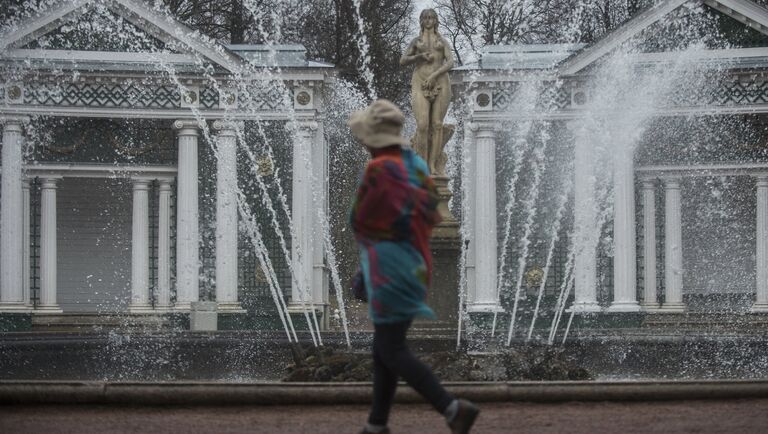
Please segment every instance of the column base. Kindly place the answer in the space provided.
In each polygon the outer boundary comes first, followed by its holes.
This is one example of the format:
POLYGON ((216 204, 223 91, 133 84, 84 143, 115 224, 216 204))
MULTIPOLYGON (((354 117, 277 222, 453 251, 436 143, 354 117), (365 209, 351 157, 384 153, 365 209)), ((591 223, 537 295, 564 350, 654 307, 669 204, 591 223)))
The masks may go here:
POLYGON ((504 308, 497 302, 482 302, 476 303, 468 304, 466 308, 466 313, 500 313, 505 312, 504 308))
POLYGON ((662 306, 658 303, 643 303, 641 306, 641 310, 645 312, 658 312, 662 306))
POLYGON ((768 303, 756 303, 758 302, 754 303, 750 310, 751 313, 768 313, 768 303))
POLYGON ((217 306, 217 311, 220 313, 246 313, 247 311, 241 307, 243 306, 238 302, 220 302, 217 306))
POLYGON ((314 329, 315 325, 315 320, 321 332, 326 331, 327 327, 328 315, 326 315, 328 305, 318 303, 313 305, 313 304, 306 303, 306 308, 299 304, 288 303, 288 312, 297 331, 310 327, 314 329), (311 325, 311 326, 306 324, 307 318, 311 325))
POLYGON ((60 314, 64 311, 57 305, 49 305, 45 306, 41 305, 32 311, 35 314, 41 315, 54 314, 60 314))
POLYGON ((32 307, 22 302, 17 303, 7 302, 0 302, 0 313, 27 313, 32 311, 32 307))
POLYGON ((174 311, 174 307, 172 305, 160 306, 156 305, 154 309, 154 312, 162 314, 175 312, 174 311))
POLYGON ((185 302, 176 302, 173 307, 171 311, 178 312, 190 312, 191 310, 191 303, 195 301, 187 301, 185 302))
POLYGON ((602 312, 602 308, 600 306, 597 302, 574 302, 571 307, 565 311, 569 313, 571 312, 578 313, 597 313, 602 312))
POLYGON ((128 311, 129 313, 134 314, 151 314, 158 313, 151 307, 153 306, 146 304, 148 305, 135 305, 129 306, 128 311))
POLYGON ((684 303, 674 303, 664 303, 657 312, 668 313, 680 313, 684 312, 686 307, 684 303))
POLYGON ((289 302, 287 307, 290 314, 303 314, 305 310, 311 314, 313 307, 316 312, 324 312, 325 304, 315 304, 307 303, 303 305, 301 303, 297 303, 289 302))
POLYGON ((626 301, 618 302, 614 301, 606 310, 606 312, 611 313, 620 313, 639 312, 641 309, 639 304, 635 301, 631 301, 625 302, 626 301))

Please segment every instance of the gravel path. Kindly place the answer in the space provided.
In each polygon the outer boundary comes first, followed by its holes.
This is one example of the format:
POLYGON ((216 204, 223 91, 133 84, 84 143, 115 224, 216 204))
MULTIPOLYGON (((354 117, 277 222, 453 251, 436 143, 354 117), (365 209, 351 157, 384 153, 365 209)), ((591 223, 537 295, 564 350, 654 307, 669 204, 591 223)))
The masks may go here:
MULTIPOLYGON (((301 433, 356 433, 367 415, 366 406, 194 407, 174 407, 168 408, 146 407, 70 406, 0 406, 0 432, 11 433, 237 433, 243 432, 296 434, 301 433)), ((483 410, 473 433, 742 433, 768 432, 768 399, 706 401, 564 403, 560 404, 495 403, 481 405, 483 410)), ((425 405, 397 405, 394 410, 390 426, 393 433, 448 433, 442 418, 425 405)))

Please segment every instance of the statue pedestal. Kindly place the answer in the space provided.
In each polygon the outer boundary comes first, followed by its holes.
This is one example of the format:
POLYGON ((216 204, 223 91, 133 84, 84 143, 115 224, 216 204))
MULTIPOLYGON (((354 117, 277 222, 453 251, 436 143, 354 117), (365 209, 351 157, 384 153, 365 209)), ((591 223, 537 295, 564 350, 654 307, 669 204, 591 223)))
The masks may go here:
POLYGON ((461 239, 459 231, 459 223, 449 211, 448 202, 453 195, 448 188, 449 177, 439 176, 434 178, 440 199, 438 210, 443 218, 442 222, 433 229, 430 245, 433 258, 432 284, 427 296, 427 304, 434 310, 438 320, 417 320, 414 324, 414 331, 419 335, 448 336, 455 337, 457 328, 459 289, 459 261, 461 253, 461 239))
POLYGON ((452 197, 452 193, 448 187, 449 178, 445 176, 435 176, 433 177, 440 200, 437 209, 442 218, 442 222, 433 229, 432 238, 435 239, 447 238, 460 240, 459 227, 459 223, 449 210, 448 203, 452 197))

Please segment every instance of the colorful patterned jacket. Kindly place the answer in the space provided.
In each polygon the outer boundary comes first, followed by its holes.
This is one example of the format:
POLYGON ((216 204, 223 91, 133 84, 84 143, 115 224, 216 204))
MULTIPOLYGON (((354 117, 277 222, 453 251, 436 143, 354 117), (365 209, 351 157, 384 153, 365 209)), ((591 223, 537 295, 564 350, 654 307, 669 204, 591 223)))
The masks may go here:
POLYGON ((351 213, 351 223, 359 248, 361 279, 365 286, 369 302, 369 312, 374 323, 383 324, 407 321, 419 315, 434 319, 434 312, 425 304, 427 291, 431 281, 432 261, 429 245, 429 240, 433 226, 441 220, 437 210, 438 198, 434 183, 430 177, 426 163, 410 149, 392 146, 374 151, 373 158, 368 164, 359 185, 351 213))

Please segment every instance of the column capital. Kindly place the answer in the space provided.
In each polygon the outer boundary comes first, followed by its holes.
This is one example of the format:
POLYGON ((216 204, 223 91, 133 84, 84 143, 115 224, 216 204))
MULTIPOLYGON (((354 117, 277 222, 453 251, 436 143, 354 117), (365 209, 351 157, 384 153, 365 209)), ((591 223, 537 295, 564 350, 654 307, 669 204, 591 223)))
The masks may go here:
POLYGON ((652 178, 642 178, 641 180, 640 178, 641 188, 643 190, 655 190, 656 186, 656 180, 652 178))
POLYGON ((241 121, 217 120, 212 123, 213 130, 216 130, 219 136, 236 136, 238 130, 243 131, 245 123, 241 121))
POLYGON ((0 125, 3 125, 4 129, 7 131, 23 132, 23 125, 29 122, 30 118, 26 116, 0 116, 0 125))
POLYGON ((760 174, 756 176, 755 175, 757 186, 760 187, 768 187, 768 174, 760 174))
POLYGON ((494 122, 473 121, 468 124, 469 129, 473 132, 477 134, 484 134, 490 136, 494 136, 495 134, 500 128, 498 123, 494 122))
POLYGON ((200 125, 197 120, 189 119, 181 119, 179 120, 175 120, 172 125, 173 129, 177 130, 177 136, 199 136, 200 125))
POLYGON ((585 120, 582 118, 572 118, 565 121, 566 128, 570 133, 574 134, 578 132, 583 132, 585 128, 585 120))
POLYGON ((131 179, 133 186, 134 190, 146 190, 149 188, 149 184, 153 181, 152 180, 147 178, 141 177, 132 177, 131 179))
POLYGON ((42 189, 56 189, 58 182, 63 178, 60 176, 48 176, 46 177, 42 177, 40 178, 41 186, 42 189))
POLYGON ((680 189, 681 178, 679 177, 664 177, 666 178, 662 178, 662 181, 665 189, 680 189))
POLYGON ((167 178, 160 178, 162 179, 158 179, 159 189, 161 191, 170 191, 171 189, 172 180, 167 178))
POLYGON ((294 130, 298 132, 303 132, 316 131, 319 127, 319 123, 313 120, 311 121, 291 121, 286 124, 286 128, 290 131, 294 130))

